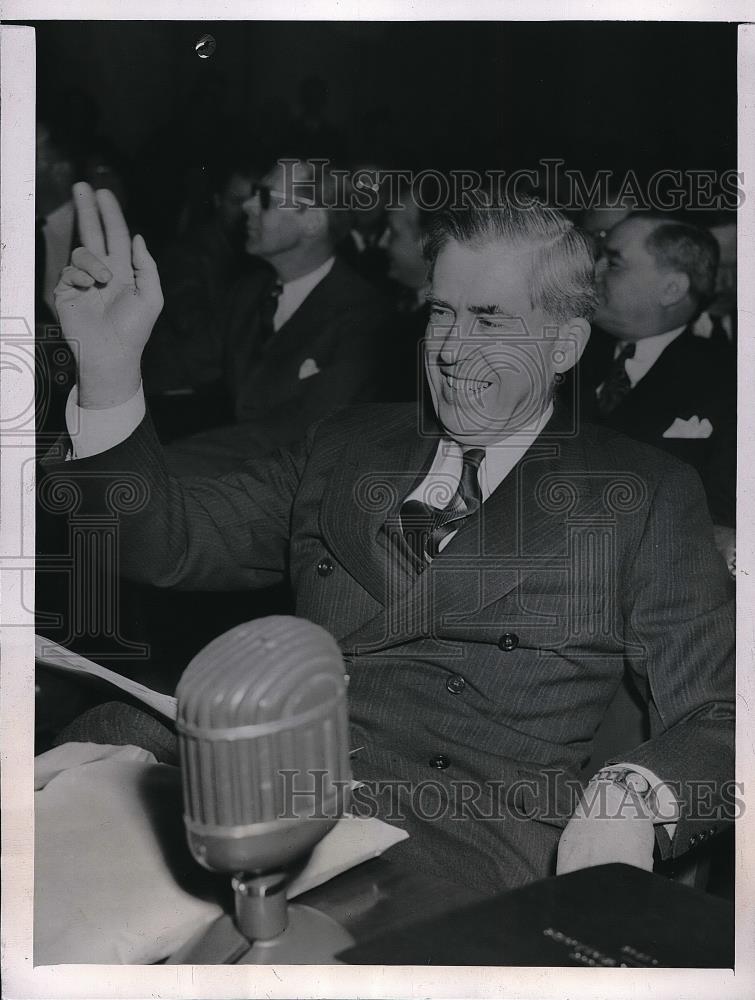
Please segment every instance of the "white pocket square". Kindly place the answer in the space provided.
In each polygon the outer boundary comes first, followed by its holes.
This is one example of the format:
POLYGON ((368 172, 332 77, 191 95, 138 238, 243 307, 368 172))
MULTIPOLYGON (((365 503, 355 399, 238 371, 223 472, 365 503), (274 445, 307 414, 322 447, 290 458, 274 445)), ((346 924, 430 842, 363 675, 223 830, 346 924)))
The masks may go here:
POLYGON ((690 439, 704 439, 709 438, 713 431, 713 427, 709 419, 705 418, 701 420, 698 416, 694 416, 686 420, 677 417, 672 424, 663 434, 663 438, 690 439))
POLYGON ((311 358, 308 358, 301 364, 298 375, 299 380, 305 379, 317 374, 320 370, 315 360, 311 358))

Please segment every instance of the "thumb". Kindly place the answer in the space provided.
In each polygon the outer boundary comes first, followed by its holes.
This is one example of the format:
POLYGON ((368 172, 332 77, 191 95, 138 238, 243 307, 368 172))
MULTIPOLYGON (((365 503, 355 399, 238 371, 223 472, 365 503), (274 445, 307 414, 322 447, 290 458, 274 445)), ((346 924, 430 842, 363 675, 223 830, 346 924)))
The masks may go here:
POLYGON ((154 259, 150 253, 142 236, 138 234, 132 239, 132 264, 134 272, 134 279, 137 290, 149 302, 161 308, 163 300, 157 267, 154 259))

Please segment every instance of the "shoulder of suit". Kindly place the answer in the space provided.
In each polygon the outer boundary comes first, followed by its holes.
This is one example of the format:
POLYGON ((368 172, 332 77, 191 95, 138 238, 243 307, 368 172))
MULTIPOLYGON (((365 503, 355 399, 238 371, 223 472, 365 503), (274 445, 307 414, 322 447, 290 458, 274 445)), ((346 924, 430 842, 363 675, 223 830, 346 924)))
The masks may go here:
POLYGON ((416 403, 371 402, 346 406, 336 411, 318 424, 318 438, 342 439, 346 442, 361 441, 366 444, 373 439, 385 437, 395 431, 397 435, 404 433, 417 433, 420 417, 416 403))
POLYGON ((378 307, 388 312, 389 303, 384 294, 377 288, 363 277, 345 261, 340 256, 336 256, 335 261, 331 270, 321 283, 324 288, 328 288, 331 293, 338 296, 338 301, 345 305, 352 304, 362 305, 369 304, 370 308, 378 307))
POLYGON ((628 472, 647 477, 651 482, 669 478, 687 478, 695 471, 686 463, 677 459, 665 451, 627 436, 606 426, 583 422, 580 427, 580 437, 592 472, 622 473, 628 472))

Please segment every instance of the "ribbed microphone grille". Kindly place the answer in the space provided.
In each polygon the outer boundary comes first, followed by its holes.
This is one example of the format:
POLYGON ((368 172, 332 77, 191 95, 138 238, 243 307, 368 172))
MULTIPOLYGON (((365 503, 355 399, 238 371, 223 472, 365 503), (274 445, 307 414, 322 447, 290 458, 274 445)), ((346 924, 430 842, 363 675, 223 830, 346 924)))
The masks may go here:
POLYGON ((214 640, 191 661, 178 686, 178 727, 187 825, 196 833, 212 834, 219 828, 226 836, 254 824, 272 822, 319 809, 334 808, 339 785, 349 780, 347 707, 341 651, 332 636, 317 625, 293 617, 275 616, 240 625, 214 640))

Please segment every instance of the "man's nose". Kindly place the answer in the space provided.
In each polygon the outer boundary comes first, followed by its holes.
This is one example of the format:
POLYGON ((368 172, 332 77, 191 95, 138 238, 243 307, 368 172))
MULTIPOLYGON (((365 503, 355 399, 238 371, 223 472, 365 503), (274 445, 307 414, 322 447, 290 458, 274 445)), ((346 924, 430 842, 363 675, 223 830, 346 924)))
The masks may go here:
POLYGON ((259 194, 256 193, 245 200, 242 204, 242 209, 248 216, 259 214, 260 207, 259 200, 259 194))
POLYGON ((428 336, 432 341, 436 349, 439 363, 449 365, 453 364, 457 361, 461 345, 460 330, 458 324, 450 325, 435 325, 431 323, 428 328, 428 336))

